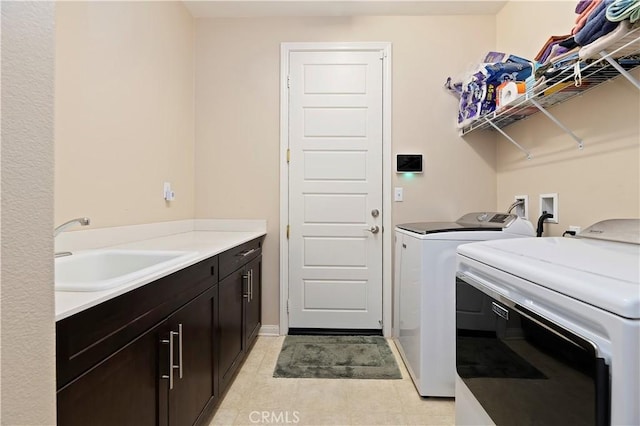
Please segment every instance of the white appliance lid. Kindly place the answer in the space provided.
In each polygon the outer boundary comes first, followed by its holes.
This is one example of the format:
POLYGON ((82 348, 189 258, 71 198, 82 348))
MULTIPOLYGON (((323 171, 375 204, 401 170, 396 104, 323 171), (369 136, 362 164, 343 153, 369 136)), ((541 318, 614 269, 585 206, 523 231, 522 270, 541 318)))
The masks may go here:
POLYGON ((414 223, 409 223, 396 225, 398 228, 418 234, 427 234, 451 232, 474 231, 502 231, 502 227, 490 226, 474 226, 464 225, 454 222, 418 222, 414 223))
POLYGON ((611 219, 601 221, 590 226, 577 235, 578 238, 587 238, 612 241, 636 244, 640 244, 640 219, 611 219))
POLYGON ((419 234, 425 234, 451 232, 472 231, 502 231, 510 226, 517 219, 517 215, 497 212, 472 212, 464 215, 455 222, 419 222, 402 224, 396 225, 398 228, 419 234))
POLYGON ((554 237, 550 238, 526 238, 481 242, 462 245, 458 247, 458 254, 478 261, 502 271, 627 318, 640 318, 640 245, 599 240, 554 237))

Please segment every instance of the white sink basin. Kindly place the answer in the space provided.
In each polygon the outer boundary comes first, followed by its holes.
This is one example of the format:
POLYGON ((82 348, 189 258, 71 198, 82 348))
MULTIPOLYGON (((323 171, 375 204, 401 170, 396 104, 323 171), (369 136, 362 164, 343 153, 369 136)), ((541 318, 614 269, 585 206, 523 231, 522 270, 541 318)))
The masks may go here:
POLYGON ((55 291, 98 291, 112 288, 183 262, 196 254, 195 252, 183 251, 120 250, 94 250, 55 259, 55 291))

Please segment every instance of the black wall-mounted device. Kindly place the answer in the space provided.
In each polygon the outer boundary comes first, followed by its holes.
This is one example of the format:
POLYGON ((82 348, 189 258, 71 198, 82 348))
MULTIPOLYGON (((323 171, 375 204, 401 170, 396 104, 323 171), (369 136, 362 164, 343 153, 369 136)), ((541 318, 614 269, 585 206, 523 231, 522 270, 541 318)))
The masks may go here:
POLYGON ((423 173, 423 158, 422 154, 396 154, 396 173, 423 173))

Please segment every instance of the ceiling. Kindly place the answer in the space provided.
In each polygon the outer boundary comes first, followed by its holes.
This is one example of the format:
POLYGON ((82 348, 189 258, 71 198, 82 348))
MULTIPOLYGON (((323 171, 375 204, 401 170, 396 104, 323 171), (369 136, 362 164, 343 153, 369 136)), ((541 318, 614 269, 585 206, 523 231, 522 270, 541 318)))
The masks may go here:
POLYGON ((430 0, 282 0, 278 1, 264 0, 185 0, 184 3, 194 18, 233 17, 264 17, 287 16, 408 16, 431 15, 495 15, 508 1, 480 0, 469 1, 455 0, 444 1, 430 0))

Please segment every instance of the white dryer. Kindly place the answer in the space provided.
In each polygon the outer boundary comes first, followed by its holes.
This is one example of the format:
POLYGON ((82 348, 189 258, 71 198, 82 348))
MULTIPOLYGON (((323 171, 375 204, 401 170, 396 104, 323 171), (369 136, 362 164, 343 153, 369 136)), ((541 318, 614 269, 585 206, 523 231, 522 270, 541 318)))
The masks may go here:
MULTIPOLYGON (((477 241, 536 236, 531 223, 513 214, 489 212, 467 213, 455 222, 427 222, 396 225, 394 296, 394 339, 420 396, 453 397, 455 388, 456 276, 456 248, 461 244, 477 241)), ((474 300, 469 300, 470 312, 474 311, 474 300)))
POLYGON ((599 222, 586 229, 575 238, 550 237, 521 240, 479 242, 458 247, 457 276, 468 289, 475 291, 492 305, 493 331, 480 333, 466 328, 465 322, 457 325, 456 425, 640 425, 640 273, 640 219, 613 219, 599 222))

